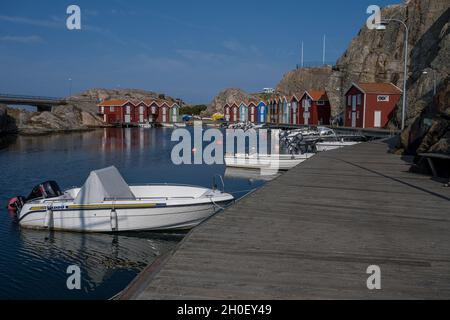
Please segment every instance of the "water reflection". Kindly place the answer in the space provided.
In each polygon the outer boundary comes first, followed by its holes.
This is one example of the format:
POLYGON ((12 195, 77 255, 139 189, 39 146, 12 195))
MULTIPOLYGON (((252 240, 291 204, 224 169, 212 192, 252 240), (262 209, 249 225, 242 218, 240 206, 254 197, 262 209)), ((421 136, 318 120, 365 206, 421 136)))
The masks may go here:
POLYGON ((116 272, 120 269, 137 272, 149 264, 158 256, 166 252, 182 239, 184 233, 177 234, 137 233, 125 235, 99 234, 82 234, 63 232, 48 232, 23 229, 19 236, 22 242, 22 254, 27 253, 40 260, 47 261, 58 261, 64 263, 47 266, 64 275, 64 267, 71 265, 80 266, 82 271, 82 286, 91 290, 108 280, 116 272))

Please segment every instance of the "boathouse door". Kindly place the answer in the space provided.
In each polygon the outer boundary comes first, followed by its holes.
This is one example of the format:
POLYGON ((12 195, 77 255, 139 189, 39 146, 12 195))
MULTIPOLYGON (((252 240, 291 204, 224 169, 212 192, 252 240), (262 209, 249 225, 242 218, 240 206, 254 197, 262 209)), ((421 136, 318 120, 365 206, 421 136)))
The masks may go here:
POLYGON ((381 111, 375 111, 374 116, 374 127, 376 128, 380 128, 381 126, 381 111))
POLYGON ((144 108, 145 107, 141 106, 139 108, 139 121, 140 123, 144 123, 144 108))
POLYGON ((172 109, 172 122, 176 123, 178 121, 177 116, 177 109, 178 108, 174 107, 172 109))
POLYGON ((358 96, 354 95, 352 97, 352 115, 351 113, 352 127, 355 128, 356 126, 356 116, 357 112, 356 111, 357 97, 358 96))
POLYGON ((303 99, 304 114, 303 112, 304 123, 305 125, 309 125, 310 111, 311 104, 309 99, 307 97, 304 101, 303 99))
POLYGON ((126 106, 125 111, 126 109, 125 119, 125 123, 131 123, 131 108, 130 106, 126 106))
POLYGON ((167 122, 167 109, 164 107, 162 110, 162 122, 165 123, 167 122))
POLYGON ((250 115, 251 113, 250 122, 255 123, 255 108, 253 105, 250 109, 250 115))

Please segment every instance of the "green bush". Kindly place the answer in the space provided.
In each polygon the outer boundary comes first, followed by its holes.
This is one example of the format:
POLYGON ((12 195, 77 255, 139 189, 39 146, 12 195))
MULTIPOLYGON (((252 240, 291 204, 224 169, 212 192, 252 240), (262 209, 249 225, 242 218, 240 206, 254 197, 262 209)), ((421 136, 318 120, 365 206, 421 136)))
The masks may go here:
POLYGON ((185 106, 180 108, 180 114, 196 115, 200 115, 200 113, 206 110, 208 106, 204 105, 194 105, 192 106, 185 106))

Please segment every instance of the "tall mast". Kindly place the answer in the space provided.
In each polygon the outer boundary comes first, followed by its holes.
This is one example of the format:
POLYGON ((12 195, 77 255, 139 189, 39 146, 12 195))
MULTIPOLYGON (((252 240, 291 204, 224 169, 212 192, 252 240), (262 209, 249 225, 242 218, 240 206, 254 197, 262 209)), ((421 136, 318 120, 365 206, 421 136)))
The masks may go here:
POLYGON ((301 47, 301 66, 303 69, 304 65, 304 43, 302 40, 301 47))

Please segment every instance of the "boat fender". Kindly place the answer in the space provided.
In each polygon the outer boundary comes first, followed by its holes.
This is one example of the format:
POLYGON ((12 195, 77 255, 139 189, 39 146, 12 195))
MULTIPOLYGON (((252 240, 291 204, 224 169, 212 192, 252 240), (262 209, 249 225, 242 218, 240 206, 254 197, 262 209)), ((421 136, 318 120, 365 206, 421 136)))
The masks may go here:
POLYGON ((48 208, 46 212, 45 218, 44 221, 44 227, 50 229, 53 227, 53 212, 52 210, 48 208))
POLYGON ((112 209, 110 214, 111 230, 113 231, 117 231, 118 229, 118 217, 117 213, 115 209, 112 209))

